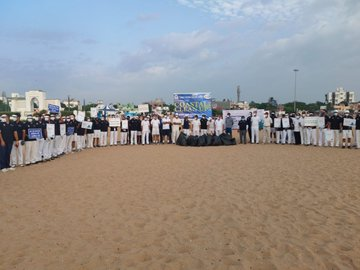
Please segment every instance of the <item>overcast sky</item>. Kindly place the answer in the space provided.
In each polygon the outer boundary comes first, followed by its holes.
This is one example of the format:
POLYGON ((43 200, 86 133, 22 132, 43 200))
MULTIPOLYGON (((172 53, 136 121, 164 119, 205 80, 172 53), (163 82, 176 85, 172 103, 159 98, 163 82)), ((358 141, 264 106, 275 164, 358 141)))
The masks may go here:
POLYGON ((174 92, 210 91, 213 97, 236 99, 236 87, 240 84, 242 100, 263 102, 272 96, 280 102, 292 101, 294 97, 294 68, 299 69, 297 76, 297 100, 308 102, 324 100, 324 94, 340 86, 356 92, 356 99, 360 99, 360 0, 112 0, 63 0, 59 1, 37 0, 0 0, 0 91, 23 93, 31 89, 44 89, 48 97, 64 99, 67 95, 87 102, 102 99, 106 102, 138 103, 160 97, 170 102, 174 92))

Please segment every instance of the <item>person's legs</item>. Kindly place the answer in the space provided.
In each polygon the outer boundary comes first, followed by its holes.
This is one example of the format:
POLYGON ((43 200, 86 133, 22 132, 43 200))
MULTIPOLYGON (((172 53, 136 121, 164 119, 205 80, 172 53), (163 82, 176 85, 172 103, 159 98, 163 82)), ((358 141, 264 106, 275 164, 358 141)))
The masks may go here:
POLYGON ((356 135, 356 145, 357 149, 360 149, 360 130, 357 130, 355 131, 356 135))
MULTIPOLYGON (((18 156, 19 156, 18 154, 19 150, 15 145, 16 141, 15 143, 14 141, 13 146, 10 157, 11 163, 11 167, 16 167, 18 164, 18 156)), ((19 142, 19 148, 21 144, 19 142)))

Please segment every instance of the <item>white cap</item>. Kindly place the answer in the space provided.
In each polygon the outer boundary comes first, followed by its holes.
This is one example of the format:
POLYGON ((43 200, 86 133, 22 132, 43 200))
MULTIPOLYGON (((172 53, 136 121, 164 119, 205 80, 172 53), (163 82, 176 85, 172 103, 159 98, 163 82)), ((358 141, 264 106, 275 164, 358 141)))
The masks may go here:
POLYGON ((349 110, 346 110, 345 113, 349 113, 349 110))

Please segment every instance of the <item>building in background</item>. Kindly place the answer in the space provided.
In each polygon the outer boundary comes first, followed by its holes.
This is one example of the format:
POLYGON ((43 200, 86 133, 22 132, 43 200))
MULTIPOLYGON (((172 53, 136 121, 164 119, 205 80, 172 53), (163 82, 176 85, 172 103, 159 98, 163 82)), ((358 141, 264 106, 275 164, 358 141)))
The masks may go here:
POLYGON ((347 104, 356 102, 355 101, 355 92, 353 91, 345 91, 343 87, 338 87, 335 92, 329 92, 329 93, 325 95, 325 99, 326 103, 329 103, 333 105, 338 105, 341 103, 347 103, 347 104))

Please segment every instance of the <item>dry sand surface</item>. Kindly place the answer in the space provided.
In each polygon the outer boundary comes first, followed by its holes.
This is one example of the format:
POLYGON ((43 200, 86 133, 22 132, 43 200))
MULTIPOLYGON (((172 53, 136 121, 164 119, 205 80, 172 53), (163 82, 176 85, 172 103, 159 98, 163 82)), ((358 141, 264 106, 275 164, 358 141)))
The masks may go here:
POLYGON ((264 145, 194 148, 166 145, 158 146, 112 147, 90 150, 68 155, 51 162, 18 169, 14 172, 0 173, 0 269, 24 269, 29 270, 57 269, 61 270, 96 269, 306 269, 360 269, 360 151, 310 147, 264 145))

